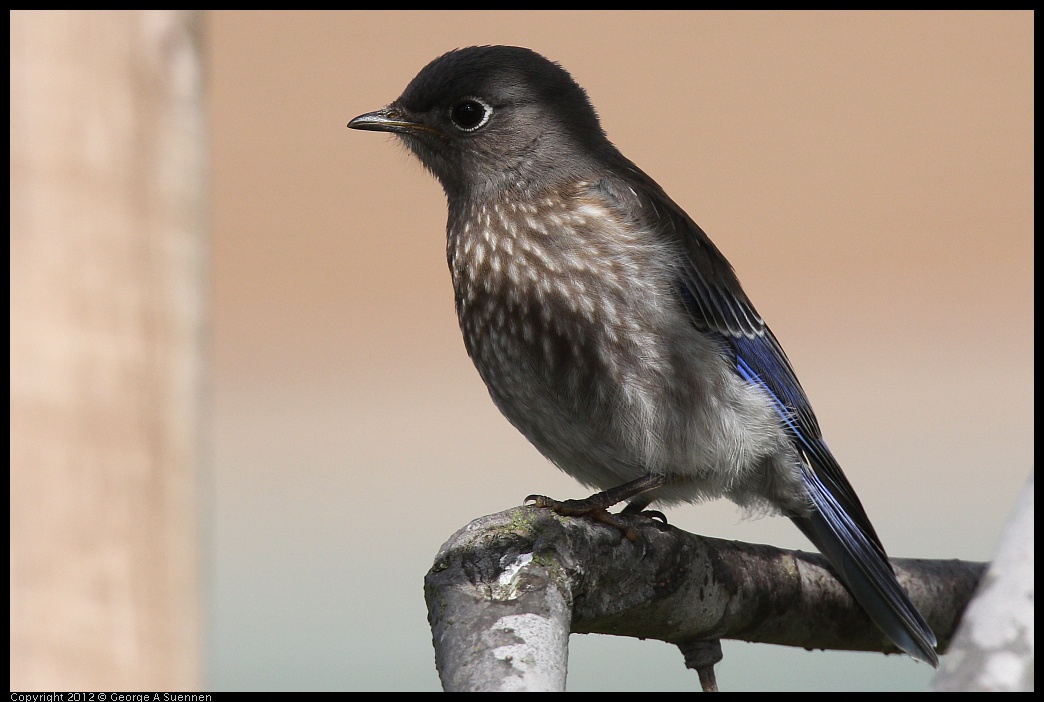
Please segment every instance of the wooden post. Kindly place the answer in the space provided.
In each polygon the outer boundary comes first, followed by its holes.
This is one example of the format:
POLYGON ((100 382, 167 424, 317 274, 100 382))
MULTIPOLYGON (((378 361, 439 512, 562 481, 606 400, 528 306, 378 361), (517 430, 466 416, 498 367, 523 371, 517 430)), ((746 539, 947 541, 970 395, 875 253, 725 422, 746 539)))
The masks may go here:
POLYGON ((183 11, 12 11, 11 19, 11 515, 11 690, 198 690, 201 681, 199 498, 204 277, 203 134, 200 16, 183 11))

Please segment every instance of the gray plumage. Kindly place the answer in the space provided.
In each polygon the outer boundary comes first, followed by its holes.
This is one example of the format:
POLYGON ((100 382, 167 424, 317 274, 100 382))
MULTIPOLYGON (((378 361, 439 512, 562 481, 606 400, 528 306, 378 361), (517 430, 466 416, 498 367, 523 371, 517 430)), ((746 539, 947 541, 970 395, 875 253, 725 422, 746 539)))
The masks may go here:
POLYGON ((490 46, 455 50, 429 63, 389 107, 353 119, 350 127, 396 133, 443 185, 449 206, 447 252, 464 343, 499 410, 551 461, 584 484, 608 492, 569 505, 544 498, 540 502, 569 513, 595 512, 628 498, 633 512, 655 501, 667 504, 725 497, 747 508, 788 515, 824 554, 870 616, 901 649, 936 666, 935 636, 897 583, 880 542, 855 494, 823 440, 813 411, 781 347, 745 295, 729 263, 692 219, 608 140, 586 95, 564 69, 526 48, 490 46))

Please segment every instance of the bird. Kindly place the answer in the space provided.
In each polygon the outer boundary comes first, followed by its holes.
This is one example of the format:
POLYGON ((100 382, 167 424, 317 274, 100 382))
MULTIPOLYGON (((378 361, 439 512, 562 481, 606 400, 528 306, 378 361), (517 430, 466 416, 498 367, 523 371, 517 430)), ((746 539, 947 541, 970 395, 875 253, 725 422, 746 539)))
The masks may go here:
POLYGON ((526 47, 489 45, 454 49, 427 63, 391 104, 351 119, 347 127, 394 134, 442 186, 447 200, 447 254, 458 320, 466 349, 498 410, 548 459, 582 484, 600 491, 585 499, 560 501, 534 494, 526 501, 565 515, 587 515, 615 523, 607 508, 628 501, 623 513, 641 513, 648 507, 726 498, 749 510, 788 516, 826 558, 835 574, 893 644, 914 658, 938 668, 935 634, 898 582, 884 548, 857 495, 824 440, 816 415, 781 345, 746 295, 731 264, 690 216, 609 140, 587 93, 561 65, 526 47))

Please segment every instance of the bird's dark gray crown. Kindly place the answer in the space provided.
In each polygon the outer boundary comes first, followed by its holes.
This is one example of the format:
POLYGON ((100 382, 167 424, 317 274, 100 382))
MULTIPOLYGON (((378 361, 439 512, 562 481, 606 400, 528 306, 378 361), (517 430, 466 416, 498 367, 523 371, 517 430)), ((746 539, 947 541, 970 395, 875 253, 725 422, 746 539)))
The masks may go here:
POLYGON ((405 117, 425 127, 399 135, 452 195, 494 188, 509 182, 536 189, 558 182, 585 177, 602 156, 616 152, 600 127, 599 119, 586 93, 561 66, 526 48, 503 46, 481 46, 453 50, 441 56, 422 69, 393 104, 405 117), (473 130, 461 129, 452 117, 454 107, 473 98, 491 110, 487 120, 473 130))
POLYGON ((468 96, 474 96, 489 101, 494 108, 538 104, 549 112, 548 116, 563 120, 580 131, 591 130, 601 133, 599 121, 586 93, 560 65, 527 48, 508 46, 476 46, 451 51, 435 59, 422 69, 406 88, 397 102, 412 112, 426 112, 468 96))

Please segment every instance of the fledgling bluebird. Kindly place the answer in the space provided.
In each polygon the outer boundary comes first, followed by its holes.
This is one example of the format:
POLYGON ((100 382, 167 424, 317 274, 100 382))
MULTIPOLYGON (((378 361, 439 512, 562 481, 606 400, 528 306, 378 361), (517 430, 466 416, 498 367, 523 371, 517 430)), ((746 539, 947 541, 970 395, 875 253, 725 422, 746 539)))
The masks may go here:
POLYGON ((741 505, 788 515, 823 554, 862 607, 899 648, 937 667, 936 637, 898 583, 880 541, 854 491, 824 441, 813 410, 781 346, 747 298, 731 266, 698 225, 646 174, 620 153, 608 139, 585 92, 562 67, 523 47, 484 46, 454 50, 428 63, 390 106, 352 119, 348 127, 395 133, 441 183, 448 201, 447 254, 465 346, 497 407, 548 459, 584 484, 604 491, 583 500, 532 499, 563 514, 602 516, 611 505, 630 499, 626 512, 639 512, 653 502, 672 504, 724 496, 741 505))

